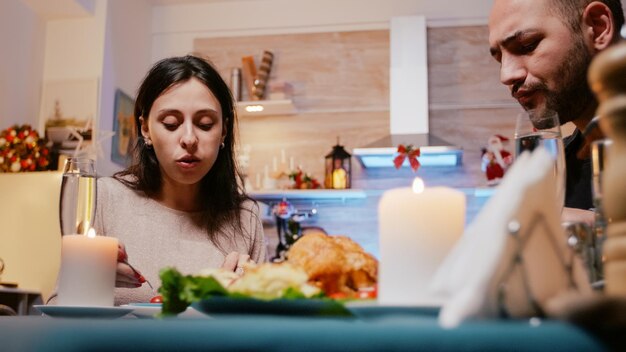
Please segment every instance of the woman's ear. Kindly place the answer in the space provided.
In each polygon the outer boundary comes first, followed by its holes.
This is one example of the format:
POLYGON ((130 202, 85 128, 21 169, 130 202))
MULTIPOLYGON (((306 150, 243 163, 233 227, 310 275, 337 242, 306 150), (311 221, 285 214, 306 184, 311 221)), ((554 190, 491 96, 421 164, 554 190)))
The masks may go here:
POLYGON ((616 30, 612 12, 603 2, 595 1, 587 5, 583 13, 582 18, 583 31, 590 40, 593 49, 597 52, 602 51, 612 44, 616 30))
POLYGON ((226 119, 223 124, 222 134, 221 139, 221 143, 224 143, 227 135, 228 134, 227 127, 226 119))
POLYGON ((139 120, 141 127, 141 133, 143 137, 149 139, 150 137, 147 121, 141 116, 140 118, 139 116, 139 120))

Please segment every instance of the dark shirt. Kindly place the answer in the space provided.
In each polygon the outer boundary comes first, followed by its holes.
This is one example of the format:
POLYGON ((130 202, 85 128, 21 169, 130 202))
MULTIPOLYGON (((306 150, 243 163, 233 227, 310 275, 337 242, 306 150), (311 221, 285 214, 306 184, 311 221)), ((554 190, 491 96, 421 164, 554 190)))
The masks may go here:
POLYGON ((587 210, 593 208, 592 191, 592 166, 590 158, 580 160, 576 155, 579 150, 584 144, 584 139, 580 131, 577 128, 572 135, 564 138, 566 171, 566 184, 565 207, 583 209, 587 210))

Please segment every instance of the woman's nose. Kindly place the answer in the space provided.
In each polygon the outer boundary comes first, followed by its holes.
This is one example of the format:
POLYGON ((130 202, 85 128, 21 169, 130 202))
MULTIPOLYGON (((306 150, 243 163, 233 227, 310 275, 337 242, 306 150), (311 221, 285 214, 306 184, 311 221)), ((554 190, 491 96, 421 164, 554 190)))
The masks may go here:
POLYGON ((181 138, 181 146, 186 149, 194 148, 197 147, 198 141, 198 139, 191 124, 187 124, 186 126, 185 124, 184 132, 181 138))

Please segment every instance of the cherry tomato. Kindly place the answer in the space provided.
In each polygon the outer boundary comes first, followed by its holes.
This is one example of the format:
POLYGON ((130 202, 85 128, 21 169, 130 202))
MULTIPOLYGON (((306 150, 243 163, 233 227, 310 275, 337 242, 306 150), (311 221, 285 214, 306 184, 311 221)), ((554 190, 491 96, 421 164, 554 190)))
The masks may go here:
POLYGON ((376 299, 377 297, 377 289, 376 285, 371 287, 363 288, 359 289, 357 293, 357 297, 360 299, 376 299))
POLYGON ((162 303, 163 301, 163 299, 161 295, 157 295, 150 299, 150 303, 162 303))

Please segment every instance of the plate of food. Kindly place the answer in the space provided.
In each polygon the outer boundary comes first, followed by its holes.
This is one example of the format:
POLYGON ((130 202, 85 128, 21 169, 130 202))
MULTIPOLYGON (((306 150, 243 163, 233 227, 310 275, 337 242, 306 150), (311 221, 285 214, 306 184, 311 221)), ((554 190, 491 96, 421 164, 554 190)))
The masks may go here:
POLYGON ((117 318, 122 317, 133 311, 133 309, 128 307, 118 307, 96 306, 70 306, 48 305, 34 305, 34 307, 45 315, 53 317, 72 318, 117 318))
POLYGON ((340 302, 335 300, 320 298, 304 298, 300 299, 280 298, 267 300, 245 297, 236 297, 219 296, 201 300, 192 304, 192 307, 199 311, 210 315, 233 314, 270 315, 303 316, 338 316, 351 317, 354 315, 340 302))
POLYGON ((376 284, 378 262, 372 255, 365 253, 359 245, 346 236, 330 236, 323 234, 307 234, 296 241, 287 252, 286 260, 279 263, 247 264, 243 266, 243 272, 236 273, 222 269, 206 269, 194 275, 184 275, 174 268, 164 268, 160 274, 162 285, 158 291, 163 296, 162 316, 175 315, 184 312, 190 306, 201 312, 212 315, 229 314, 253 314, 327 316, 355 316, 343 303, 356 300, 375 301, 377 295, 376 284))

